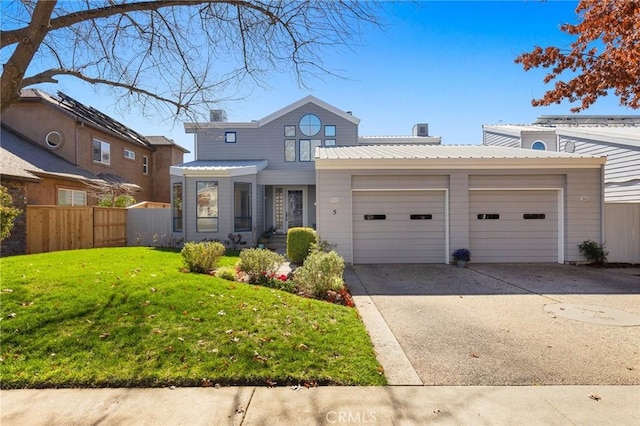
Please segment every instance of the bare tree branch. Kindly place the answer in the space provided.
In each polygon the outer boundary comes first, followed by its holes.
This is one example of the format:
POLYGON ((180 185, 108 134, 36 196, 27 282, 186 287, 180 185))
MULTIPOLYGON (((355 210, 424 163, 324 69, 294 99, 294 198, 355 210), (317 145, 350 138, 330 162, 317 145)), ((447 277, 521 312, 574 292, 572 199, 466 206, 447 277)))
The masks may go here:
POLYGON ((337 75, 323 64, 324 51, 349 45, 362 25, 377 22, 374 11, 379 3, 329 0, 171 0, 159 1, 137 0, 86 0, 82 2, 34 1, 13 4, 2 11, 10 17, 1 24, 20 27, 0 31, 0 42, 4 52, 14 49, 1 75, 0 112, 18 100, 19 89, 40 83, 56 83, 59 76, 70 76, 95 85, 103 85, 114 89, 122 102, 142 108, 171 108, 171 115, 203 113, 229 94, 227 90, 238 91, 246 78, 260 85, 266 76, 278 72, 294 72, 303 87, 308 77, 337 75))

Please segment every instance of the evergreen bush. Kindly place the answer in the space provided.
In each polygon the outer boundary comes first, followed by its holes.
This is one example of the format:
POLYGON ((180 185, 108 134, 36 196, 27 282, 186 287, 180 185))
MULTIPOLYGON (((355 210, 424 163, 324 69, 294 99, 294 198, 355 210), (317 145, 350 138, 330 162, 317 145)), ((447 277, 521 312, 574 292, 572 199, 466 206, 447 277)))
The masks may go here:
POLYGON ((276 253, 269 250, 254 248, 248 248, 250 249, 245 249, 240 252, 240 260, 238 264, 239 271, 244 272, 247 276, 248 282, 254 284, 259 284, 266 276, 275 275, 279 268, 285 261, 284 257, 276 253))
POLYGON ((294 280, 299 288, 309 294, 313 294, 317 297, 323 297, 329 290, 336 291, 340 291, 344 289, 343 273, 345 265, 343 258, 334 251, 328 252, 316 251, 311 252, 306 259, 303 265, 295 270, 294 275, 294 280))
POLYGON ((218 260, 225 254, 225 248, 220 242, 202 242, 198 243, 192 242, 187 242, 184 246, 181 252, 183 260, 190 272, 204 273, 208 273, 214 269, 218 260))
POLYGON ((604 244, 599 244, 596 242, 591 240, 587 240, 582 243, 578 245, 580 251, 587 259, 590 263, 596 265, 601 266, 607 263, 607 257, 608 253, 605 249, 604 244))
POLYGON ((289 229, 287 235, 287 256, 290 261, 297 264, 303 264, 308 255, 312 244, 317 243, 318 239, 316 232, 311 228, 300 227, 289 229))

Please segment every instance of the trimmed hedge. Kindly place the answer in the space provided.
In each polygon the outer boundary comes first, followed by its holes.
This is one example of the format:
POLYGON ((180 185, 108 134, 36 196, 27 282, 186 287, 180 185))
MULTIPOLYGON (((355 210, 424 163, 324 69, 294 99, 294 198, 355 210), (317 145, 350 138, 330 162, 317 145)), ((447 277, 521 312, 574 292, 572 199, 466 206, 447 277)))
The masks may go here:
POLYGON ((303 264, 308 255, 312 244, 317 243, 318 239, 316 232, 311 228, 300 227, 289 229, 287 235, 287 256, 290 261, 297 264, 303 264))

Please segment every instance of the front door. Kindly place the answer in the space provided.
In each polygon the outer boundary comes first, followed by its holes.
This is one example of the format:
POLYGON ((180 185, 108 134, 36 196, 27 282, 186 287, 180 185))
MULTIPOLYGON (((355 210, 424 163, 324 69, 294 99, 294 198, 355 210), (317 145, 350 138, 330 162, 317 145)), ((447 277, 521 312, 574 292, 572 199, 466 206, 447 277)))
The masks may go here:
POLYGON ((305 212, 305 189, 300 187, 274 187, 274 225, 278 232, 286 233, 289 228, 304 226, 305 220, 304 216, 305 212))
POLYGON ((299 189, 287 189, 287 203, 286 214, 286 231, 290 228, 303 226, 303 190, 299 189))

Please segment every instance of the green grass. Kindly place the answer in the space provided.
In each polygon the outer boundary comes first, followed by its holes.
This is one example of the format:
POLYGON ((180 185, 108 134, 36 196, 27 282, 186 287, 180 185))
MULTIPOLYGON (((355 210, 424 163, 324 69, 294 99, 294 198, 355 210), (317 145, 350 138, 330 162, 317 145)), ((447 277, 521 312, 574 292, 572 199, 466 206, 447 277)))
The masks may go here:
MULTIPOLYGON (((182 272, 181 255, 175 251, 146 248, 112 248, 57 252, 0 259, 2 277, 0 298, 1 358, 0 384, 1 388, 78 387, 196 386, 214 384, 228 385, 277 383, 281 385, 314 381, 321 384, 360 385, 381 385, 385 382, 367 334, 355 309, 304 298, 276 290, 222 280, 212 276, 182 272)), ((233 265, 238 257, 222 258, 220 264, 233 265)))

